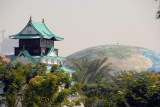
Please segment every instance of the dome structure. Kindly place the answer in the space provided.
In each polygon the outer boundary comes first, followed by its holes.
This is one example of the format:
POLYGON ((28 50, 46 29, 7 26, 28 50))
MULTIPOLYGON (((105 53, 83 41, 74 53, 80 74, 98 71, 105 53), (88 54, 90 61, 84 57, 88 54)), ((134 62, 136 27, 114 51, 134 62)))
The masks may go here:
MULTIPOLYGON (((144 48, 132 46, 122 45, 100 45, 102 46, 97 46, 85 49, 75 53, 68 56, 67 59, 79 59, 83 57, 92 60, 97 58, 101 58, 108 57, 106 64, 110 64, 110 68, 111 67, 113 71, 135 71, 139 72, 144 71, 152 71, 159 72, 160 70, 160 52, 157 52, 144 48)), ((68 64, 69 66, 69 63, 65 63, 68 64)))

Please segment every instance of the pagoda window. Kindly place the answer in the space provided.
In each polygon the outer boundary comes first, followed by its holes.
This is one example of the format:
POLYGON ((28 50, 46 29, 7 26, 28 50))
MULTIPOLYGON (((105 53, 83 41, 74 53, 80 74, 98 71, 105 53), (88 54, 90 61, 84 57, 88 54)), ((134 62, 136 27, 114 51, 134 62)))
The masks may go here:
POLYGON ((42 44, 44 44, 44 40, 42 40, 42 44))
POLYGON ((48 59, 45 59, 45 62, 48 63, 48 59))
POLYGON ((54 60, 54 64, 57 64, 57 60, 54 60))
POLYGON ((51 59, 51 63, 54 63, 54 59, 51 59))
POLYGON ((47 40, 45 40, 45 45, 47 45, 47 40))
POLYGON ((51 59, 48 59, 48 63, 51 63, 51 59))
POLYGON ((44 46, 46 42, 44 38, 44 44, 43 42, 44 46))

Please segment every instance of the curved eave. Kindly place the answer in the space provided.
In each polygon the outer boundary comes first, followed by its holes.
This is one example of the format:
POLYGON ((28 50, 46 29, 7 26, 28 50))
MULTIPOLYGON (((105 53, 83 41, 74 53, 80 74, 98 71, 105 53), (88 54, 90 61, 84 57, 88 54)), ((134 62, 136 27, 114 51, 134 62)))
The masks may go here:
POLYGON ((39 36, 31 36, 33 35, 29 36, 24 36, 14 35, 10 35, 12 36, 8 36, 12 39, 32 39, 36 38, 34 39, 38 38, 42 38, 42 37, 38 35, 39 36))
POLYGON ((53 48, 50 48, 47 54, 46 55, 46 56, 50 56, 50 55, 53 51, 56 56, 57 58, 57 56, 53 48))
POLYGON ((58 56, 59 57, 55 56, 56 57, 50 56, 31 56, 31 58, 44 58, 55 59, 59 59, 66 60, 66 57, 62 57, 58 56))
POLYGON ((60 41, 65 39, 63 38, 55 36, 57 37, 55 37, 54 35, 55 41, 60 41))
POLYGON ((14 55, 5 55, 6 58, 13 58, 17 56, 14 55))
MULTIPOLYGON (((9 38, 14 39, 32 39, 36 38, 34 39, 40 38, 51 39, 52 37, 51 38, 44 36, 43 37, 38 35, 39 36, 31 36, 33 35, 26 36, 12 35, 10 36, 9 37, 9 38)), ((60 41, 64 39, 64 38, 57 37, 56 39, 55 37, 55 41, 60 41)))
POLYGON ((45 24, 46 23, 32 22, 30 23, 33 28, 41 35, 42 35, 42 38, 51 39, 51 38, 55 38, 56 41, 60 41, 64 39, 64 38, 59 37, 53 34, 48 28, 45 24), (43 29, 43 30, 42 31, 42 29, 43 29))
POLYGON ((24 27, 22 31, 15 35, 8 36, 12 39, 28 39, 41 38, 50 39, 54 38, 55 41, 60 41, 64 39, 65 38, 59 37, 57 36, 52 33, 47 27, 44 23, 36 22, 28 22, 26 26, 24 27), (25 35, 26 36, 21 35, 23 32, 28 26, 29 25, 33 26, 31 27, 40 35, 27 35, 29 36, 25 35))
POLYGON ((14 59, 11 61, 13 62, 22 54, 24 54, 31 62, 35 64, 34 60, 32 60, 31 56, 28 52, 27 50, 23 50, 25 51, 21 51, 18 55, 13 57, 14 59))
POLYGON ((65 57, 57 56, 58 59, 61 59, 66 60, 68 58, 65 57))
POLYGON ((65 72, 69 72, 73 73, 76 72, 76 71, 67 67, 63 65, 64 66, 57 68, 60 70, 64 70, 65 72))

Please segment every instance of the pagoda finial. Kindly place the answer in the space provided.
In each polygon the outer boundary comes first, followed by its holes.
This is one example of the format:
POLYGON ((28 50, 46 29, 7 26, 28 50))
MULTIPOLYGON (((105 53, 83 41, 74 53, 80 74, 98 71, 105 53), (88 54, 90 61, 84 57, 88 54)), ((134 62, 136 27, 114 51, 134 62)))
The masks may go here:
POLYGON ((29 22, 32 22, 32 16, 30 16, 30 18, 29 22))
POLYGON ((42 23, 44 23, 44 17, 42 20, 42 23))

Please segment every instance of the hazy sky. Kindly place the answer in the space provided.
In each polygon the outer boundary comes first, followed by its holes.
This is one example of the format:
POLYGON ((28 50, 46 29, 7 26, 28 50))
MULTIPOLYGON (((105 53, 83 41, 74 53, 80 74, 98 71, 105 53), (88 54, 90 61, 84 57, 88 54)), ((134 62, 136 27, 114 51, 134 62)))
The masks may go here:
POLYGON ((88 47, 107 44, 114 44, 118 43, 124 45, 130 45, 143 47, 154 50, 160 51, 160 21, 155 18, 156 12, 158 7, 158 3, 153 0, 0 0, 0 30, 5 29, 7 30, 5 34, 6 37, 13 34, 16 34, 22 30, 27 23, 31 14, 32 20, 37 22, 41 22, 42 18, 44 18, 46 24, 51 31, 56 35, 64 38, 64 40, 55 42, 55 48, 60 49, 58 53, 62 56, 66 56, 80 50, 84 49, 88 47))

